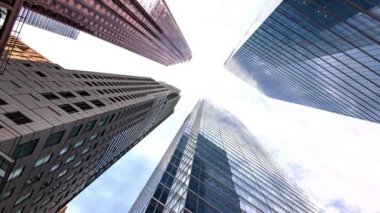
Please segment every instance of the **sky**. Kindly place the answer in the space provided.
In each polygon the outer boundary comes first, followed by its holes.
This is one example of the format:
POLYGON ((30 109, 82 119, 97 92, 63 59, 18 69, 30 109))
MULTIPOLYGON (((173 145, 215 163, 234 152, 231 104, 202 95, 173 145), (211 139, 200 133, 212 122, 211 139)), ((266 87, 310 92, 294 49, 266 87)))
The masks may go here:
POLYGON ((259 24, 268 12, 272 11, 279 0, 191 0, 166 0, 192 51, 193 57, 190 62, 166 67, 84 33, 80 34, 77 41, 25 25, 20 36, 23 41, 52 61, 68 69, 72 69, 141 76, 148 76, 160 81, 164 81, 181 89, 181 99, 172 115, 87 188, 68 204, 67 213, 108 212, 127 212, 137 197, 159 161, 187 116, 200 98, 206 98, 236 115, 270 153, 274 159, 317 204, 327 212, 380 212, 380 167, 378 163, 380 159, 379 151, 380 125, 373 123, 307 107, 267 98, 252 86, 233 75, 222 66, 232 51, 241 41, 248 29, 259 24))

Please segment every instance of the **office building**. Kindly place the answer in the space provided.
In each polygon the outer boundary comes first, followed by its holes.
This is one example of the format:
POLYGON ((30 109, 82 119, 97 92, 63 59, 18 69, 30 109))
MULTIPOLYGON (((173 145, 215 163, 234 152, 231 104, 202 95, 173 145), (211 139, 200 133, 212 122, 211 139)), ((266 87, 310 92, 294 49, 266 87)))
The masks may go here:
POLYGON ((25 17, 25 19, 24 23, 42 29, 73 39, 77 39, 79 32, 80 31, 69 26, 39 14, 29 10, 25 8, 21 8, 21 12, 20 10, 21 15, 25 17))
POLYGON ((92 35, 162 64, 169 65, 187 61, 191 59, 191 52, 188 45, 167 5, 164 0, 144 1, 146 0, 116 1, 93 0, 85 1, 67 1, 45 0, 26 0, 24 6, 29 9, 40 14, 92 35))
POLYGON ((36 62, 10 59, 5 71, 0 77, 0 212, 56 212, 61 209, 72 199, 83 190, 163 121, 173 113, 174 108, 180 97, 179 90, 167 84, 155 81, 150 78, 70 70, 65 69, 55 64, 43 62, 36 62))
POLYGON ((135 213, 146 212, 232 212, 318 212, 319 210, 304 194, 297 186, 271 158, 268 154, 237 118, 228 112, 215 106, 209 102, 203 100, 198 103, 187 118, 142 191, 129 212, 135 213))
POLYGON ((380 0, 366 1, 349 0, 345 1, 333 0, 284 0, 264 22, 251 34, 249 38, 236 48, 226 62, 226 67, 237 75, 250 83, 255 85, 269 97, 320 109, 373 122, 380 122, 380 21, 379 17, 380 9, 380 0))
POLYGON ((51 63, 48 59, 27 45, 18 38, 15 37, 11 35, 8 40, 7 46, 5 48, 4 54, 8 55, 9 53, 9 58, 12 59, 24 60, 28 61, 41 62, 46 62, 51 63))

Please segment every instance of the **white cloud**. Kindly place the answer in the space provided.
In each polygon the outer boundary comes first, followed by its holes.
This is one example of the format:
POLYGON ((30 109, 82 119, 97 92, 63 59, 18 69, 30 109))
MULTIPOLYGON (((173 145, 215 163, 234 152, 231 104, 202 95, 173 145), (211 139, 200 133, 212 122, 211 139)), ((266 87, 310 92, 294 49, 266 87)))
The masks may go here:
MULTIPOLYGON (((194 0, 190 1, 168 0, 168 4, 174 15, 193 52, 193 58, 191 62, 168 67, 164 67, 139 56, 82 33, 76 41, 25 26, 21 36, 24 41, 53 61, 67 68, 144 76, 148 76, 172 84, 182 90, 182 97, 173 115, 142 141, 88 188, 69 204, 68 212, 90 212, 91 208, 112 209, 113 204, 124 203, 124 208, 129 207, 134 201, 184 120, 199 98, 206 97, 217 104, 224 107, 241 119, 280 165, 294 178, 299 185, 329 212, 342 212, 343 205, 331 205, 335 200, 349 207, 359 208, 364 212, 380 211, 379 195, 380 189, 379 153, 380 125, 346 117, 335 114, 267 98, 250 86, 222 67, 226 59, 263 8, 267 7, 269 1, 235 0, 194 0)), ((125 212, 126 209, 120 209, 115 212, 125 212)))

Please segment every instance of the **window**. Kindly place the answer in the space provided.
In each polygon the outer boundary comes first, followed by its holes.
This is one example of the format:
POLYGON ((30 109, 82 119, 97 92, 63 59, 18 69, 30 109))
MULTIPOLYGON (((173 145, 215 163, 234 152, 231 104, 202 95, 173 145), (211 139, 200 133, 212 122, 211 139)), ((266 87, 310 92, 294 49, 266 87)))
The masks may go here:
POLYGON ((0 105, 7 105, 8 103, 4 101, 4 100, 0 98, 0 105))
POLYGON ((33 191, 31 191, 22 196, 18 199, 16 200, 15 205, 17 205, 30 197, 31 197, 33 191))
POLYGON ((82 140, 77 141, 74 146, 74 148, 76 148, 82 145, 85 141, 85 139, 80 139, 82 140))
POLYGON ((68 187, 69 185, 68 184, 66 185, 62 188, 61 189, 59 192, 60 193, 64 192, 68 187))
POLYGON ((25 207, 23 207, 19 209, 14 213, 22 213, 24 211, 25 207))
POLYGON ((40 199, 41 201, 44 196, 44 194, 41 195, 34 199, 33 203, 31 204, 34 204, 40 201, 40 199))
POLYGON ((68 181, 74 177, 74 174, 71 174, 70 176, 66 178, 66 181, 68 181))
POLYGON ((60 108, 70 114, 78 112, 79 111, 71 106, 72 105, 66 104, 62 104, 64 105, 59 105, 60 108))
POLYGON ((4 177, 9 168, 11 163, 7 160, 4 158, 0 156, 0 177, 4 177))
POLYGON ((58 92, 62 97, 67 98, 72 98, 77 97, 75 95, 68 91, 64 91, 66 92, 58 92))
POLYGON ((24 167, 19 167, 21 168, 18 168, 11 172, 11 173, 8 178, 8 180, 11 180, 20 176, 21 176, 21 175, 23 171, 24 167))
POLYGON ((8 113, 4 114, 7 118, 11 120, 18 125, 20 125, 32 122, 34 122, 28 118, 24 115, 18 111, 16 112, 8 113))
POLYGON ((68 137, 68 138, 72 138, 77 136, 79 133, 83 125, 82 124, 74 127, 73 127, 68 137))
POLYGON ((113 119, 115 114, 112 114, 108 122, 108 123, 112 122, 113 119))
POLYGON ((78 162, 74 165, 74 168, 78 167, 82 162, 82 160, 78 162))
POLYGON ((88 147, 84 149, 81 154, 84 154, 88 152, 90 148, 88 147))
POLYGON ((88 122, 85 127, 83 131, 84 132, 91 131, 93 128, 96 122, 96 120, 94 120, 89 122, 88 122))
POLYGON ((53 154, 50 154, 46 155, 37 160, 34 166, 34 168, 35 168, 47 163, 50 159, 52 155, 53 154))
POLYGON ((28 67, 32 67, 32 65, 28 63, 24 63, 24 65, 28 67))
POLYGON ((12 189, 1 193, 0 196, 0 201, 1 201, 9 197, 10 197, 13 192, 14 188, 12 188, 12 189))
POLYGON ((38 141, 38 139, 21 144, 17 145, 17 146, 13 154, 13 158, 18 159, 19 159, 28 155, 32 154, 36 145, 38 141))
POLYGON ((62 183, 58 183, 56 184, 50 188, 49 193, 51 193, 57 189, 58 189, 61 184, 62 183))
POLYGON ((65 164, 66 164, 74 160, 76 156, 77 155, 74 155, 70 156, 70 157, 66 159, 65 164))
POLYGON ((89 101, 95 105, 95 106, 100 107, 106 106, 104 103, 98 100, 91 100, 89 101))
POLYGON ((56 171, 60 166, 60 163, 57 163, 59 164, 56 164, 51 168, 50 172, 56 171))
POLYGON ((61 131, 56 133, 50 134, 46 141, 45 145, 43 146, 46 147, 47 147, 60 143, 61 139, 63 136, 65 132, 65 130, 61 131))
POLYGON ((51 93, 42 93, 40 94, 46 98, 46 99, 51 100, 59 99, 59 97, 55 95, 56 94, 49 92, 51 93))
POLYGON ((93 109, 91 106, 84 102, 76 102, 78 103, 74 103, 74 104, 83 110, 88 110, 93 109))
POLYGON ((39 181, 41 178, 43 174, 44 173, 40 173, 40 174, 33 177, 25 181, 25 183, 23 187, 23 189, 24 189, 39 181))
POLYGON ((69 146, 62 148, 59 154, 59 155, 63 155, 64 154, 69 150, 69 146))
POLYGON ((91 95, 87 92, 83 90, 79 91, 76 91, 79 95, 84 96, 89 96, 91 95))
MULTIPOLYGON (((51 196, 51 197, 44 201, 41 205, 42 206, 44 206, 50 202, 53 198, 53 196, 51 196)), ((45 211, 46 213, 46 208, 45 211)))
POLYGON ((41 77, 46 77, 46 75, 40 71, 36 71, 35 73, 41 77))
POLYGON ((58 178, 63 176, 67 173, 67 169, 65 170, 60 173, 59 172, 58 178))
POLYGON ((98 124, 98 127, 100 127, 104 125, 107 119, 108 118, 104 118, 100 120, 98 124))
POLYGON ((90 141, 92 141, 96 139, 98 135, 96 132, 95 134, 90 137, 90 141))

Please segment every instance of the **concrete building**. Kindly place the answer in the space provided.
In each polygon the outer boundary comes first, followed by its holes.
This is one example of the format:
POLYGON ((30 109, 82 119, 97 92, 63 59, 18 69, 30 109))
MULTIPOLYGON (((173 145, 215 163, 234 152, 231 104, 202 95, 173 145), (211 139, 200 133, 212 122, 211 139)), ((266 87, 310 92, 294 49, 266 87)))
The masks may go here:
POLYGON ((123 1, 119 0, 115 1, 96 0, 80 1, 33 0, 26 0, 23 5, 29 9, 50 18, 87 33, 148 58, 164 65, 172 65, 178 63, 187 61, 191 59, 191 51, 164 0, 157 0, 151 1, 139 0, 123 1))
POLYGON ((24 8, 21 8, 21 16, 25 17, 25 19, 24 23, 42 29, 58 34, 64 36, 68 38, 77 39, 78 36, 80 31, 69 26, 49 18, 29 10, 24 8))
POLYGON ((269 97, 320 109, 373 122, 380 122, 380 4, 380 0, 366 1, 349 0, 345 1, 333 0, 284 0, 257 29, 250 29, 249 38, 236 48, 226 62, 226 67, 234 73, 259 89, 269 97))
POLYGON ((175 106, 180 98, 178 89, 164 83, 157 82, 150 78, 70 70, 65 70, 57 64, 10 59, 5 72, 0 78, 0 212, 55 212, 62 208, 79 193, 83 190, 163 121, 172 114, 175 106))
POLYGON ((198 103, 185 121, 131 209, 132 213, 181 212, 189 213, 191 212, 208 213, 227 212, 319 212, 318 208, 309 200, 301 190, 274 161, 240 121, 234 116, 228 112, 215 106, 209 102, 203 100, 198 103))
POLYGON ((10 36, 8 40, 8 44, 5 48, 4 54, 8 55, 10 56, 6 58, 14 59, 30 61, 39 62, 46 62, 51 63, 48 59, 21 41, 22 40, 13 36, 10 36))

